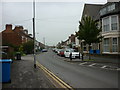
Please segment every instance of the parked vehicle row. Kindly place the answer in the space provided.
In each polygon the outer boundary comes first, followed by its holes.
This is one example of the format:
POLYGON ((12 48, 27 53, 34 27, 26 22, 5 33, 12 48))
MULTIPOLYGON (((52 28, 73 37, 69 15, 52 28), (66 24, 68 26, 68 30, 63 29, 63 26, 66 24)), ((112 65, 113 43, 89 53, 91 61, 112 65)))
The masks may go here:
POLYGON ((67 58, 81 58, 82 57, 81 53, 80 53, 74 49, 71 48, 67 49, 61 49, 53 48, 53 50, 56 54, 57 52, 57 55, 66 57, 67 58))

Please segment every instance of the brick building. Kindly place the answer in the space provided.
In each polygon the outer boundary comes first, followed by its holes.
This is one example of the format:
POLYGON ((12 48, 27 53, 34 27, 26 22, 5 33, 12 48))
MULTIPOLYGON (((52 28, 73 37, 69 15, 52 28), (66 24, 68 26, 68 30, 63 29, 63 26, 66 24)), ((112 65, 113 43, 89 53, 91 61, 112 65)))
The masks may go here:
POLYGON ((33 39, 32 36, 31 38, 29 33, 28 35, 28 30, 23 28, 23 26, 16 26, 13 31, 17 33, 17 34, 21 36, 21 38, 22 42, 20 43, 25 43, 33 39))
POLYGON ((5 45, 6 43, 6 45, 10 44, 18 46, 22 44, 21 36, 19 35, 17 34, 19 33, 14 32, 12 29, 12 25, 11 24, 7 24, 5 29, 6 30, 2 31, 2 44, 5 45))
POLYGON ((24 30, 23 26, 15 26, 14 30, 13 28, 12 30, 12 25, 10 24, 6 24, 6 27, 4 31, 2 31, 2 44, 4 45, 8 45, 9 44, 17 46, 21 45, 21 44, 29 41, 32 40, 32 37, 29 36, 31 35, 29 35, 27 30, 24 30))

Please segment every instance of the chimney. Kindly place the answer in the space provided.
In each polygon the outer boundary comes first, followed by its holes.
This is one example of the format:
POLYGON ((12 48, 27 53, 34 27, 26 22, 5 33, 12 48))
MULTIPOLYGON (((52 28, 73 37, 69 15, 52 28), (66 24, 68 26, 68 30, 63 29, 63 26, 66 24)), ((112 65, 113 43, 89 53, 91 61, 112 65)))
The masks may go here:
POLYGON ((32 35, 33 34, 29 34, 30 38, 32 35))
POLYGON ((6 30, 12 30, 12 24, 6 24, 6 30))
POLYGON ((28 34, 28 30, 26 29, 24 29, 24 33, 27 34, 28 34))
POLYGON ((23 30, 24 29, 23 26, 19 26, 20 30, 23 30))
POLYGON ((23 30, 23 26, 21 26, 17 25, 17 27, 16 25, 14 30, 18 32, 23 30))
POLYGON ((71 36, 74 36, 74 34, 71 34, 71 36))

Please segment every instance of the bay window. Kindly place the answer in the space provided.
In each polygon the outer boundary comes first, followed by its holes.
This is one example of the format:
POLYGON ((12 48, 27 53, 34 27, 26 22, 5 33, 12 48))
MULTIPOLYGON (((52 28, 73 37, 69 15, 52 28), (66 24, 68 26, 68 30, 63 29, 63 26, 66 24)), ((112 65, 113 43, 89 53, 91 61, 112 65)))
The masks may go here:
POLYGON ((109 38, 105 38, 104 41, 103 45, 104 43, 103 48, 104 52, 109 52, 110 51, 109 48, 109 38))
POLYGON ((109 17, 105 18, 103 20, 103 30, 104 32, 108 32, 110 30, 109 17))
POLYGON ((116 15, 112 15, 114 16, 108 16, 110 17, 103 18, 102 22, 103 32, 116 31, 119 29, 118 22, 118 16, 116 15))
POLYGON ((117 30, 117 16, 112 16, 111 19, 111 30, 117 30))
POLYGON ((117 44, 118 46, 117 42, 117 38, 112 38, 112 52, 117 52, 117 46, 118 48, 117 44))

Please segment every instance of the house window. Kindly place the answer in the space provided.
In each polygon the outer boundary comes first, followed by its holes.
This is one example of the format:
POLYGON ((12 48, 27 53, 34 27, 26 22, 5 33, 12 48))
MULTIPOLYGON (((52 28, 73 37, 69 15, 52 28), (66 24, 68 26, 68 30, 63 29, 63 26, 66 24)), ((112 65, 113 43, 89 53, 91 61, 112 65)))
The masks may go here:
POLYGON ((117 52, 117 38, 112 38, 112 50, 113 52, 117 52))
POLYGON ((117 16, 112 16, 111 19, 111 30, 117 30, 117 16))
POLYGON ((110 31, 110 26, 109 21, 109 17, 105 18, 103 20, 103 31, 106 32, 110 31))
POLYGON ((112 4, 108 6, 108 11, 113 11, 115 8, 115 4, 112 4))
POLYGON ((106 14, 107 10, 106 6, 105 8, 101 9, 100 11, 100 15, 102 15, 106 14))
POLYGON ((109 48, 109 38, 105 38, 104 41, 103 45, 104 43, 104 46, 103 49, 104 47, 103 51, 105 52, 109 52, 110 51, 109 48))

